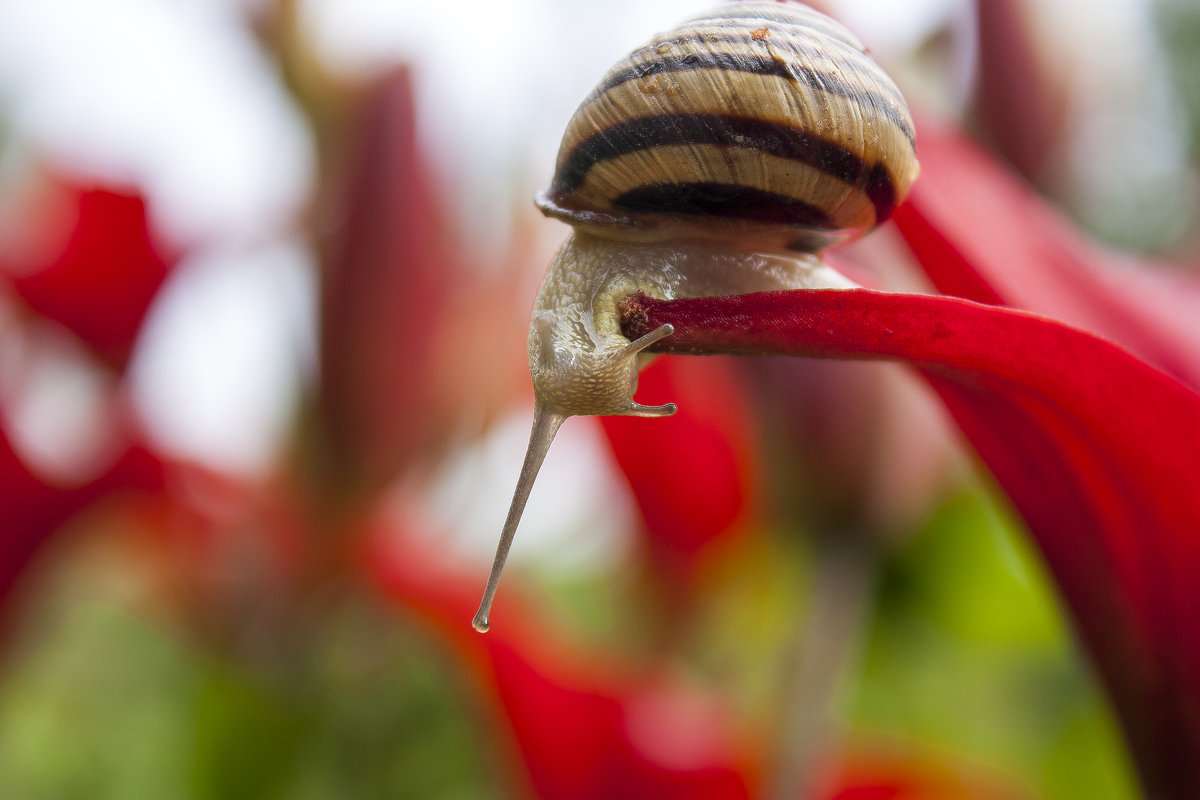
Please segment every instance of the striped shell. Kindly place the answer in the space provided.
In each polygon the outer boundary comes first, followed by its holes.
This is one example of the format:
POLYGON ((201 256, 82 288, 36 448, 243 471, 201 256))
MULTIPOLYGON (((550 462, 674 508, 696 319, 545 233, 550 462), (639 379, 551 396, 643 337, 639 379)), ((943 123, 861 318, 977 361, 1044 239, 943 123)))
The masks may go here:
POLYGON ((757 247, 813 250, 866 230, 888 218, 918 174, 912 120, 900 91, 847 30, 827 17, 799 3, 740 2, 714 10, 652 40, 612 68, 574 114, 564 135, 552 184, 536 201, 544 213, 603 235, 637 240, 687 236, 740 237, 757 247))

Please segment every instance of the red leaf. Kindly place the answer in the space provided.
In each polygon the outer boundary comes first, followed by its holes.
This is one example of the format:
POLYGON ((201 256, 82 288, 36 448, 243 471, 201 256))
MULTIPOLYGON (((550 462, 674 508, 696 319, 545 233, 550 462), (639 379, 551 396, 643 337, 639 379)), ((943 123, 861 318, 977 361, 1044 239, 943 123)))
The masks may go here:
POLYGON ((144 197, 138 192, 72 184, 64 180, 56 189, 63 194, 27 222, 28 227, 44 229, 45 234, 25 233, 32 238, 50 238, 31 253, 0 252, 0 270, 9 272, 17 293, 31 309, 65 326, 89 345, 102 360, 119 370, 126 364, 146 313, 175 259, 166 251, 151 228, 144 197))
POLYGON ((669 322, 677 331, 658 348, 670 352, 765 352, 822 357, 902 359, 921 367, 1027 523, 1042 550, 1114 700, 1148 790, 1164 797, 1189 797, 1200 784, 1200 608, 1195 589, 1200 580, 1200 395, 1105 340, 1041 317, 952 298, 854 290, 774 293, 665 302, 639 297, 628 333, 633 337, 669 322))

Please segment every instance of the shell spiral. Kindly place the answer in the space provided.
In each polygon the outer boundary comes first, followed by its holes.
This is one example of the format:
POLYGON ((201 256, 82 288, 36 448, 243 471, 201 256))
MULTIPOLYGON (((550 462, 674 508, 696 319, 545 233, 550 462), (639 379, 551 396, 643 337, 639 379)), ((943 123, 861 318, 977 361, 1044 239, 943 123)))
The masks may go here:
POLYGON ((566 126, 551 186, 537 198, 542 212, 602 236, 638 240, 696 236, 746 240, 758 248, 812 251, 867 230, 888 218, 918 174, 912 121, 900 91, 847 29, 820 13, 799 4, 755 1, 730 4, 657 36, 613 67, 584 101, 566 126))

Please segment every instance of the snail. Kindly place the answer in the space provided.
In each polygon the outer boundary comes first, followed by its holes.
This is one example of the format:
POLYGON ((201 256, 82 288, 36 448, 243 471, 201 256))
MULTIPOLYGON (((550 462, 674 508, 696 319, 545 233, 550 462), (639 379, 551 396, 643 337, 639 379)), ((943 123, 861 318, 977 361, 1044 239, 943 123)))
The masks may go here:
POLYGON ((632 342, 620 330, 618 302, 638 291, 660 299, 738 294, 783 289, 854 287, 819 258, 822 249, 860 234, 886 220, 917 176, 913 124, 901 92, 845 27, 801 4, 749 0, 717 8, 651 40, 611 68, 567 123, 550 188, 536 197, 543 214, 570 224, 574 230, 553 259, 536 298, 528 340, 528 357, 536 395, 534 421, 527 452, 474 627, 485 632, 499 577, 534 480, 555 434, 569 416, 611 414, 656 417, 674 414, 675 404, 646 406, 633 399, 642 352, 673 332, 668 324, 632 342))

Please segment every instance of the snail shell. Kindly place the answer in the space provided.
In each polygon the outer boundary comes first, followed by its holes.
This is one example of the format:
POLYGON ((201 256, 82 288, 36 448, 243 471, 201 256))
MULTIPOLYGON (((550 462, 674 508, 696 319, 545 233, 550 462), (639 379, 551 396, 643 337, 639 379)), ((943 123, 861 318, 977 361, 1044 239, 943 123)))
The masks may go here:
POLYGON ((537 198, 543 212, 576 226, 619 238, 664 238, 696 235, 744 240, 752 246, 812 250, 885 221, 917 175, 913 126, 901 92, 848 31, 827 17, 802 5, 773 2, 744 2, 717 9, 655 38, 610 69, 567 124, 551 186, 537 198))
POLYGON ((803 288, 847 288, 853 285, 822 263, 818 254, 825 246, 859 235, 887 219, 918 175, 913 126, 903 95, 848 31, 828 17, 797 3, 750 1, 723 6, 660 35, 612 67, 568 122, 550 187, 536 198, 543 213, 573 225, 573 233, 555 256, 536 300, 528 341, 529 361, 537 398, 533 432, 484 597, 473 624, 484 632, 501 570, 534 479, 556 431, 568 416, 586 414, 662 416, 674 413, 675 405, 645 406, 633 401, 640 352, 673 332, 667 325, 631 343, 620 332, 618 302, 637 291, 663 299, 803 288))

